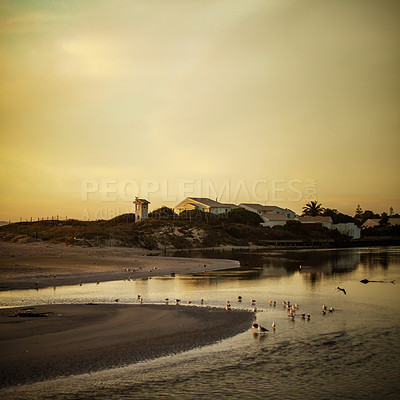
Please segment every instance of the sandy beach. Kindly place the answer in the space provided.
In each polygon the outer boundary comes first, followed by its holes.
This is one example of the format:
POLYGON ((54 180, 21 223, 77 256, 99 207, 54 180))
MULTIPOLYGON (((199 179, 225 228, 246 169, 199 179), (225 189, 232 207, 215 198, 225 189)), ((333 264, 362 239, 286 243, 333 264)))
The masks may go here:
POLYGON ((91 305, 49 305, 26 308, 0 309, 0 387, 47 379, 65 375, 84 373, 123 365, 187 350, 212 343, 245 330, 251 325, 252 315, 244 311, 228 311, 207 307, 103 304, 91 305))
POLYGON ((129 279, 136 279, 177 274, 197 273, 212 270, 220 270, 240 267, 239 262, 234 260, 169 257, 146 255, 151 253, 142 249, 119 247, 101 247, 85 248, 78 246, 65 246, 58 244, 33 243, 24 245, 0 241, 0 290, 27 289, 33 289, 53 286, 70 285, 108 281, 129 279))
MULTIPOLYGON (((49 305, 0 309, 0 386, 7 386, 110 368, 187 350, 214 342, 248 329, 253 316, 247 312, 201 307, 167 305, 87 304, 71 305, 49 305)), ((120 248, 94 248, 70 247, 54 244, 17 244, 0 242, 0 290, 27 289, 127 279, 138 279, 164 275, 192 273, 240 267, 238 261, 165 257, 145 255, 142 249, 120 248)))

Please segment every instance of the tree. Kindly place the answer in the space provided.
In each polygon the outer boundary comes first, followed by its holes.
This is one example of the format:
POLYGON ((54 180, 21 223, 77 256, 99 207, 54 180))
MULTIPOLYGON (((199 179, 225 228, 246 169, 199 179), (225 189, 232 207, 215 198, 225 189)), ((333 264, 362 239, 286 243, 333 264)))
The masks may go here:
POLYGON ((377 214, 370 210, 367 210, 363 212, 361 221, 362 225, 366 220, 371 219, 377 219, 381 218, 379 214, 377 214))
POLYGON ((149 213, 149 217, 154 218, 163 218, 168 219, 174 216, 175 214, 174 210, 165 206, 163 206, 149 213))
POLYGON ((245 224, 250 225, 257 226, 264 221, 257 213, 246 210, 242 208, 235 208, 237 209, 233 209, 226 213, 229 222, 245 224))
POLYGON ((329 216, 331 217, 334 224, 341 223, 345 223, 354 222, 354 218, 348 215, 339 212, 335 209, 325 208, 322 214, 324 216, 329 216))
POLYGON ((356 209, 355 212, 355 217, 353 217, 359 220, 363 219, 362 218, 363 211, 361 207, 360 208, 360 204, 358 204, 356 209))
POLYGON ((389 221, 388 214, 385 212, 384 211, 381 215, 381 220, 379 222, 380 226, 387 226, 388 224, 388 219, 389 221))
POLYGON ((308 216, 317 216, 322 214, 324 210, 324 209, 320 203, 319 205, 317 201, 310 201, 310 202, 306 204, 303 208, 303 216, 307 215, 308 216))

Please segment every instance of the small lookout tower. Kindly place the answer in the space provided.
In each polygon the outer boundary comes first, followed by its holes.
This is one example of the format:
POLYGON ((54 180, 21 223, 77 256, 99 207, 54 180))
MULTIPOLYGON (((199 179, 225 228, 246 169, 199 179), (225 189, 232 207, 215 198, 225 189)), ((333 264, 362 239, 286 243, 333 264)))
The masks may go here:
POLYGON ((150 204, 150 202, 144 199, 140 199, 136 197, 134 202, 135 206, 135 222, 148 218, 148 204, 150 204))

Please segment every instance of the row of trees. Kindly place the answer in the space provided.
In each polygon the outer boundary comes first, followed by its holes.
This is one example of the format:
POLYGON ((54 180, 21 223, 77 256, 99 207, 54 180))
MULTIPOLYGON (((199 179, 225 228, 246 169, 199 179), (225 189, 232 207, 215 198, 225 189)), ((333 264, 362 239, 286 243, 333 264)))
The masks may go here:
MULTIPOLYGON (((370 210, 363 211, 360 205, 357 206, 354 217, 341 213, 337 209, 324 208, 321 204, 316 201, 312 201, 303 206, 303 215, 314 216, 330 216, 334 223, 340 223, 353 222, 359 225, 361 225, 369 219, 380 219, 380 224, 384 226, 388 223, 389 217, 388 213, 377 214, 370 210)), ((400 217, 400 214, 394 214, 392 206, 390 212, 390 217, 400 217)))

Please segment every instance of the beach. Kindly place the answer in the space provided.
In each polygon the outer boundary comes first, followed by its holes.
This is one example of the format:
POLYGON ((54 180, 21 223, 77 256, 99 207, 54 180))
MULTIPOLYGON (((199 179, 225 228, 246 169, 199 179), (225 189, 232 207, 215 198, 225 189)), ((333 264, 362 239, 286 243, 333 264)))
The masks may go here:
POLYGON ((0 290, 27 289, 34 289, 53 286, 71 285, 129 279, 141 279, 174 274, 185 274, 236 268, 240 266, 238 261, 232 260, 173 257, 161 257, 143 249, 122 247, 96 247, 66 246, 57 244, 32 243, 24 245, 0 241, 0 290))
MULTIPOLYGON (((228 312, 223 309, 205 307, 143 304, 57 304, 0 309, 0 387, 49 379, 61 376, 84 373, 120 366, 187 350, 214 342, 248 329, 252 319, 251 313, 241 311, 228 312)), ((0 242, 0 290, 27 289, 37 289, 55 286, 129 279, 146 279, 157 276, 203 272, 209 270, 233 268, 240 266, 238 261, 150 256, 144 254, 143 249, 119 248, 85 248, 73 246, 34 244, 24 245, 0 242)))

